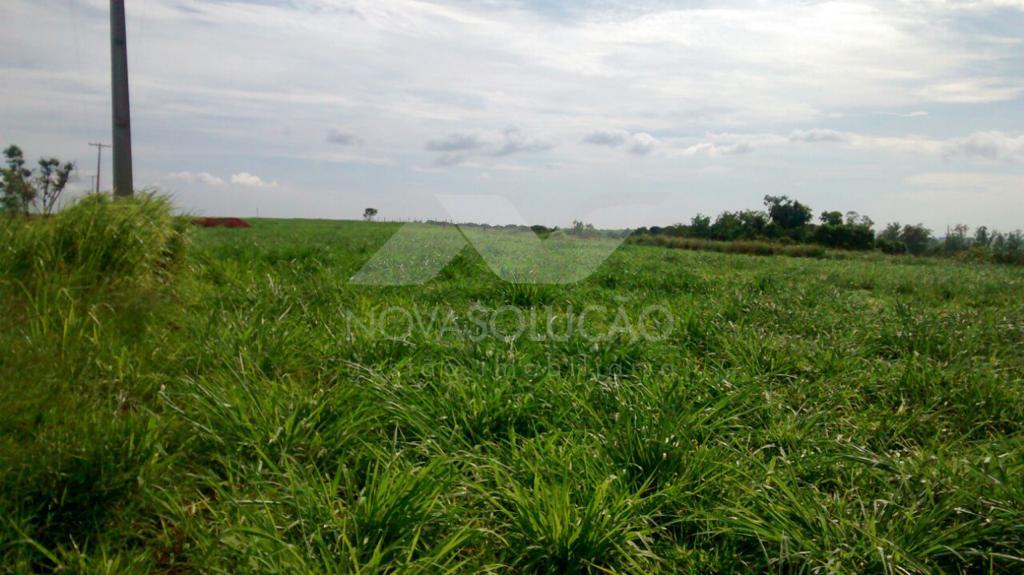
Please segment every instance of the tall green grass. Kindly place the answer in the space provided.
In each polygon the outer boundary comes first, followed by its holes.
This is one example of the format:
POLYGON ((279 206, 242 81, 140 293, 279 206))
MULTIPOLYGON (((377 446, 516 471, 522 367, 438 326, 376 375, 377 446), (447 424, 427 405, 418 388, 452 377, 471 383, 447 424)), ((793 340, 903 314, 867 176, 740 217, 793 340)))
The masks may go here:
POLYGON ((145 282, 158 278, 170 271, 184 256, 187 220, 175 217, 172 213, 170 201, 165 197, 149 194, 141 194, 132 199, 115 201, 106 195, 89 195, 53 217, 25 218, 10 217, 0 219, 0 272, 10 280, 32 281, 47 276, 59 276, 73 283, 84 285, 121 280, 145 282))
POLYGON ((5 223, 0 361, 0 572, 151 573, 1011 573, 1024 569, 1024 306, 1024 269, 939 261, 762 257, 625 245, 585 281, 569 286, 511 286, 496 279, 482 259, 465 250, 440 277, 422 286, 380 288, 346 283, 395 230, 395 225, 346 222, 258 220, 248 229, 185 232, 162 199, 145 197, 126 203, 94 198, 53 218, 5 223), (593 327, 613 325, 619 309, 634 318, 649 305, 663 306, 674 316, 674 327, 656 341, 619 336, 597 340, 559 329, 557 339, 506 336, 475 339, 453 335, 452 326, 471 327, 474 307, 513 309, 559 320, 592 305, 593 327), (419 312, 424 323, 389 335, 357 328, 390 307, 419 312))
POLYGON ((631 237, 630 242, 635 244, 660 246, 676 249, 762 256, 780 256, 815 258, 820 258, 826 256, 826 249, 819 245, 805 244, 786 244, 752 240, 721 241, 659 235, 653 236, 645 235, 631 237))
POLYGON ((168 287, 183 265, 187 240, 185 224, 173 215, 168 199, 144 194, 133 199, 114 201, 104 196, 88 196, 56 216, 0 219, 0 312, 5 322, 0 336, 0 390, 6 400, 0 406, 0 484, 5 495, 0 502, 0 547, 5 568, 15 572, 56 569, 102 572, 128 571, 150 563, 147 558, 92 550, 99 542, 132 536, 133 526, 118 519, 132 513, 147 482, 162 473, 167 438, 160 422, 143 404, 154 396, 153 360, 136 354, 156 353, 162 343, 151 340, 154 313, 167 309, 168 287))

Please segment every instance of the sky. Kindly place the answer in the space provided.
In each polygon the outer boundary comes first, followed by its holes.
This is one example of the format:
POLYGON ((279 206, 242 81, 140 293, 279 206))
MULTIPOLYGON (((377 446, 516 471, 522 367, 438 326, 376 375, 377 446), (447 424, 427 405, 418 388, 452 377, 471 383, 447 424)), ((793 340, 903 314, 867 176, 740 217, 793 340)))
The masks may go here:
MULTIPOLYGON (((1024 0, 566 0, 129 0, 127 8, 136 185, 172 194, 181 210, 203 215, 356 219, 372 206, 387 220, 452 219, 439 196, 501 196, 513 213, 480 213, 480 221, 510 219, 555 226, 582 220, 607 228, 687 222, 694 214, 760 208, 765 194, 786 195, 822 210, 859 211, 878 222, 924 223, 940 234, 956 223, 1007 230, 1024 228, 1024 0)), ((56 156, 77 162, 76 192, 87 189, 96 170, 95 142, 110 142, 109 20, 107 0, 5 0, 0 25, 0 145, 18 144, 29 157, 56 156)), ((109 187, 109 152, 101 171, 109 187)))

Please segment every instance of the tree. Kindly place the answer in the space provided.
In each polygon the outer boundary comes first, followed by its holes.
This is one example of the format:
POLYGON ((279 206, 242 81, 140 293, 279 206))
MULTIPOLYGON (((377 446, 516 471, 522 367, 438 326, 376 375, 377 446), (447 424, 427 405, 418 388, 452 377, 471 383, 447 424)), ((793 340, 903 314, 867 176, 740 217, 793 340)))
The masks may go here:
MULTIPOLYGON (((875 235, 869 227, 861 225, 837 224, 826 223, 815 228, 812 237, 815 242, 824 246, 852 250, 869 250, 875 246, 875 235)), ((895 251, 899 248, 894 249, 884 244, 883 249, 895 251)))
POLYGON ((874 227, 874 221, 869 217, 865 215, 862 215, 855 211, 848 211, 845 216, 846 220, 846 225, 853 225, 865 227, 870 229, 874 227))
POLYGON ((900 241, 902 227, 899 222, 895 222, 888 224, 884 230, 878 234, 879 239, 883 239, 894 242, 900 241))
POLYGON ((21 149, 13 145, 3 151, 7 167, 0 169, 0 191, 2 195, 0 199, 5 211, 11 213, 27 214, 30 206, 35 198, 35 192, 30 180, 32 174, 31 170, 25 168, 25 160, 21 149))
POLYGON ((975 245, 983 247, 989 247, 991 243, 992 239, 989 230, 986 226, 981 226, 976 229, 975 235, 973 241, 975 245))
POLYGON ((0 204, 7 213, 28 214, 33 207, 41 213, 50 214, 56 206, 68 183, 75 167, 73 163, 62 163, 55 158, 44 158, 39 160, 37 172, 26 168, 22 149, 12 145, 3 152, 7 167, 0 169, 0 204))
POLYGON ((968 249, 969 243, 967 235, 969 230, 968 226, 961 224, 957 224, 952 231, 948 230, 944 241, 945 250, 950 253, 960 252, 968 249))
POLYGON ((369 222, 374 220, 374 219, 378 214, 378 210, 375 208, 365 208, 363 215, 364 220, 369 222))
POLYGON ((711 218, 702 214, 696 214, 691 220, 690 228, 689 232, 692 237, 703 238, 708 238, 710 234, 711 224, 711 218))
POLYGON ((710 230, 710 237, 717 240, 732 241, 740 238, 743 233, 743 223, 737 213, 727 211, 720 214, 716 219, 710 230))
POLYGON ((992 254, 995 261, 1003 263, 1024 263, 1024 234, 1020 230, 1006 234, 1000 233, 994 233, 991 245, 992 254))
POLYGON ((821 214, 819 219, 823 225, 827 225, 836 226, 843 225, 843 214, 838 211, 823 211, 821 214))
POLYGON ((71 174, 75 167, 73 163, 67 162, 62 164, 57 158, 39 160, 39 173, 35 179, 35 186, 40 209, 45 214, 51 214, 69 182, 71 174))
POLYGON ((901 231, 899 240, 905 245, 908 252, 914 255, 922 255, 928 248, 932 238, 932 232, 921 224, 916 225, 905 225, 901 231))
POLYGON ((743 227, 743 236, 749 239, 758 237, 764 235, 768 224, 768 215, 761 211, 751 210, 745 210, 736 214, 743 227))
POLYGON ((784 230, 789 231, 799 228, 809 223, 813 217, 811 208, 795 200, 791 200, 786 196, 776 196, 766 195, 764 198, 764 203, 768 210, 769 215, 773 224, 784 230))
POLYGON ((893 255, 900 254, 905 254, 907 251, 905 244, 901 241, 902 225, 898 222, 894 222, 888 224, 882 231, 877 234, 875 245, 884 253, 893 255))
POLYGON ((572 224, 572 232, 580 234, 596 231, 593 224, 582 222, 584 221, 574 220, 572 224))

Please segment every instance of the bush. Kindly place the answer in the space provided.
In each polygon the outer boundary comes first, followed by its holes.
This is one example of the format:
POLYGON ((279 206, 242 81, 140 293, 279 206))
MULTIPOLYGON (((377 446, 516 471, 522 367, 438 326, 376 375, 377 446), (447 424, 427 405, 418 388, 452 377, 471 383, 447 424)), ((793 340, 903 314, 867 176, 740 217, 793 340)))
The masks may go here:
POLYGON ((932 242, 932 235, 931 231, 923 226, 923 224, 905 225, 900 234, 900 240, 906 247, 908 252, 914 255, 922 255, 927 251, 932 242))
POLYGON ((813 235, 814 242, 832 248, 855 250, 871 250, 874 246, 874 234, 868 226, 841 224, 824 224, 815 228, 813 235))
POLYGON ((69 276, 79 284, 102 284, 110 281, 125 280, 144 283, 159 278, 181 260, 184 252, 188 220, 174 217, 169 199, 151 194, 143 194, 133 198, 114 201, 107 195, 90 195, 53 217, 22 219, 4 219, 0 224, 0 274, 25 282, 51 274, 69 276))
POLYGON ((1021 231, 1017 231, 1007 234, 997 234, 992 246, 993 258, 1000 263, 1013 263, 1024 264, 1024 235, 1021 231))
POLYGON ((880 237, 876 241, 876 245, 883 253, 891 255, 901 255, 907 253, 907 248, 905 244, 898 240, 893 240, 886 237, 880 237))

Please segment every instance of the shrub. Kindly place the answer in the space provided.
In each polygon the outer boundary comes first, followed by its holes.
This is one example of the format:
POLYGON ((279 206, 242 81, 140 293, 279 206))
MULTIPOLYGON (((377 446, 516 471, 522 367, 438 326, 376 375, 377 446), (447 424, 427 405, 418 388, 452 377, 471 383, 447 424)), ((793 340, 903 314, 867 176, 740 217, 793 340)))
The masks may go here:
POLYGON ((1002 263, 1024 263, 1024 235, 1021 231, 1018 231, 1007 234, 998 234, 995 239, 992 246, 993 256, 996 261, 1002 263))
POLYGON ((798 229, 810 223, 813 214, 809 207, 785 196, 775 196, 765 195, 764 202, 772 223, 784 230, 790 231, 798 229))
POLYGON ((853 250, 868 250, 874 248, 874 235, 871 229, 865 226, 841 224, 824 224, 814 229, 813 238, 816 243, 829 247, 853 250))
POLYGON ((27 168, 22 150, 16 146, 10 146, 4 150, 3 155, 8 167, 0 169, 0 207, 3 211, 15 214, 28 214, 34 207, 39 213, 50 214, 57 205, 69 181, 75 167, 73 163, 63 163, 55 158, 41 158, 35 170, 27 168))
POLYGON ((914 255, 921 255, 926 252, 932 241, 932 235, 931 231, 923 226, 923 224, 905 225, 900 234, 900 241, 905 244, 908 252, 914 255))
POLYGON ((888 237, 880 236, 876 241, 877 246, 883 253, 891 255, 898 255, 907 253, 907 248, 905 244, 898 240, 889 239, 888 237))
POLYGON ((125 280, 145 282, 158 278, 183 258, 187 221, 174 217, 169 199, 151 194, 143 194, 133 198, 114 201, 107 195, 90 195, 53 217, 22 220, 7 219, 0 224, 0 274, 23 281, 29 281, 50 274, 68 276, 82 284, 102 284, 109 281, 125 280))

